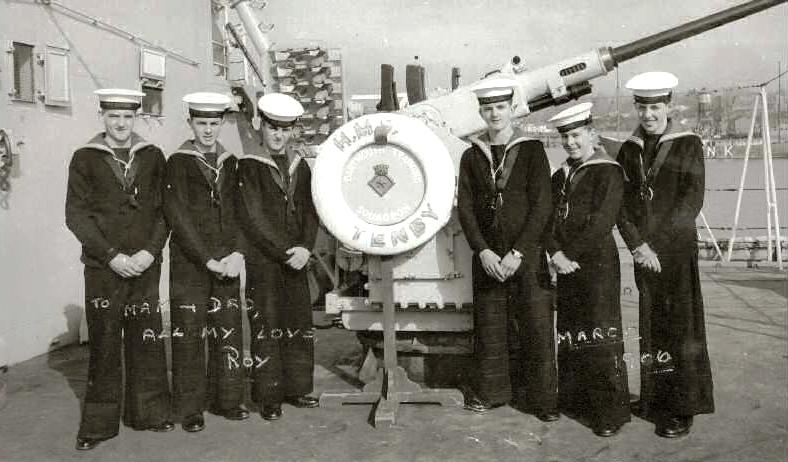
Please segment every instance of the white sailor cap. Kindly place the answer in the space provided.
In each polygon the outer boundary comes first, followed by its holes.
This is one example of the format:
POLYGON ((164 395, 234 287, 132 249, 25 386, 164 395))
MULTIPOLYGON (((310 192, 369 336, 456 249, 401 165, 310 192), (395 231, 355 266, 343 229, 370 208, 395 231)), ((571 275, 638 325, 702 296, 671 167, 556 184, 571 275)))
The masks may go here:
POLYGON ((141 105, 141 98, 146 95, 138 90, 120 89, 115 88, 113 89, 103 89, 95 90, 94 94, 98 95, 100 108, 105 109, 118 109, 137 110, 141 105))
POLYGON ((290 96, 280 93, 268 93, 259 98, 257 105, 263 119, 276 126, 283 127, 288 127, 293 125, 298 117, 304 113, 304 108, 298 101, 290 96))
POLYGON ((579 127, 591 124, 592 121, 591 110, 593 103, 589 102, 585 102, 573 106, 558 113, 549 120, 556 128, 560 133, 564 133, 579 127))
POLYGON ((516 80, 504 77, 492 77, 480 81, 470 89, 476 94, 479 104, 488 104, 503 101, 512 100, 515 88, 517 88, 519 84, 516 80))
POLYGON ((672 89, 678 85, 678 80, 676 76, 668 72, 645 72, 637 75, 633 77, 626 83, 626 87, 633 91, 634 102, 647 103, 669 102, 672 95, 672 89))
POLYGON ((190 117, 200 117, 213 118, 222 117, 231 105, 231 98, 227 95, 219 93, 209 92, 197 92, 184 95, 183 100, 188 106, 189 113, 190 117))

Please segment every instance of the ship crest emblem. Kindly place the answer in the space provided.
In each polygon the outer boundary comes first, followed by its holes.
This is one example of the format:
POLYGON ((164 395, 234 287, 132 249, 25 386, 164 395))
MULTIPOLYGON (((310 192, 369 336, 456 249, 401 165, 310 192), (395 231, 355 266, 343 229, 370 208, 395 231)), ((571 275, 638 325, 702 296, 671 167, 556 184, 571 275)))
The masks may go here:
POLYGON ((395 183, 388 175, 388 170, 389 166, 386 164, 378 164, 373 166, 374 175, 367 184, 381 197, 388 193, 395 184, 395 183))

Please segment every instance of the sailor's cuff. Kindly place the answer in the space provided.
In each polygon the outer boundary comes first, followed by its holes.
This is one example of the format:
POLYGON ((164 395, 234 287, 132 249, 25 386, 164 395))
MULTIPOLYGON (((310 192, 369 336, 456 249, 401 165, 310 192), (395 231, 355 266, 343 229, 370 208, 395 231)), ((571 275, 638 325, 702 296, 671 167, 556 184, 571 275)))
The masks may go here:
POLYGON ((120 253, 116 248, 112 247, 106 251, 104 260, 105 264, 108 264, 120 253))

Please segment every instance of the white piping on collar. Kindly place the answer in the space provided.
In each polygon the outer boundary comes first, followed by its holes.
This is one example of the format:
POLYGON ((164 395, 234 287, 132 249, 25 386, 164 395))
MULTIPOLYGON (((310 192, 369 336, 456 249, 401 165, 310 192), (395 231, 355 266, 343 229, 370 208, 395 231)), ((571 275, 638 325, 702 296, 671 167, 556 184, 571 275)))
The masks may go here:
MULTIPOLYGON (((592 159, 582 163, 574 172, 575 175, 579 170, 585 167, 593 165, 606 164, 610 164, 614 165, 619 166, 618 162, 612 160, 606 159, 592 159)), ((560 166, 563 170, 566 177, 570 169, 570 167, 566 161, 560 166)))
POLYGON ((639 146, 642 150, 644 147, 644 141, 640 138, 633 135, 631 135, 625 140, 625 144, 627 142, 632 142, 639 146))
POLYGON ((699 135, 693 132, 692 132, 684 131, 686 132, 682 132, 670 133, 662 137, 659 142, 661 143, 675 139, 679 138, 684 137, 692 136, 699 137, 699 135))
POLYGON ((288 174, 291 178, 292 177, 301 161, 304 158, 300 154, 296 152, 292 161, 289 167, 288 174))
POLYGON ((145 141, 140 141, 132 146, 130 149, 130 156, 133 156, 133 154, 142 149, 149 146, 153 146, 153 144, 149 142, 145 141))
MULTIPOLYGON (((603 159, 590 159, 582 163, 578 168, 579 169, 583 167, 588 165, 601 164, 609 164, 620 165, 615 161, 610 159, 606 159, 602 158, 603 159)), ((568 162, 569 161, 565 161, 561 164, 561 168, 570 169, 568 162)))
POLYGON ((582 169, 587 166, 603 164, 610 164, 615 165, 621 167, 617 162, 612 160, 601 158, 595 159, 589 159, 588 161, 584 162, 576 169, 570 173, 570 168, 566 160, 561 167, 565 176, 562 187, 562 194, 566 194, 567 186, 569 184, 571 184, 572 180, 578 173, 582 169))
POLYGON ((116 161, 123 167, 124 177, 127 177, 135 159, 136 152, 148 146, 155 146, 151 143, 143 140, 140 140, 129 148, 129 159, 125 161, 117 157, 112 147, 106 144, 94 142, 89 142, 81 148, 90 148, 103 151, 111 155, 115 161, 116 161))
POLYGON ((243 160, 247 159, 256 161, 260 162, 277 169, 278 171, 278 167, 274 161, 270 158, 257 155, 249 154, 241 156, 239 160, 243 160))
MULTIPOLYGON (((279 172, 279 167, 273 159, 269 156, 248 154, 240 157, 240 159, 248 159, 257 161, 265 164, 276 169, 279 172)), ((291 178, 299 164, 303 158, 303 156, 296 152, 294 155, 293 160, 289 167, 288 174, 291 178)))
MULTIPOLYGON (((110 154, 114 154, 113 148, 108 145, 104 144, 96 143, 89 143, 84 145, 79 149, 88 148, 101 150, 106 152, 110 154)), ((136 152, 146 147, 150 146, 154 146, 152 143, 143 141, 144 142, 139 142, 129 148, 130 156, 136 152)))
MULTIPOLYGON (((474 145, 480 148, 480 149, 487 159, 490 169, 491 177, 495 183, 495 176, 497 172, 493 167, 493 161, 489 143, 482 139, 481 136, 473 136, 468 139, 474 145)), ((528 138, 516 132, 512 135, 515 136, 507 142, 504 148, 504 155, 497 170, 501 170, 505 164, 505 162, 511 147, 520 142, 535 140, 532 138, 528 138)))
POLYGON ((111 148, 107 145, 98 143, 88 143, 83 146, 80 149, 88 148, 100 150, 104 151, 110 154, 114 154, 114 153, 111 148))
MULTIPOLYGON (((206 159, 204 154, 196 150, 183 149, 179 149, 171 154, 182 154, 194 156, 202 159, 206 159)), ((234 157, 233 153, 227 151, 223 151, 217 158, 217 166, 221 166, 224 161, 230 157, 234 157)))
MULTIPOLYGON (((693 132, 687 131, 683 131, 679 132, 667 132, 662 135, 659 140, 658 144, 684 137, 690 137, 692 136, 699 137, 699 135, 693 132)), ((638 145, 642 150, 644 147, 644 140, 640 137, 633 133, 624 142, 632 142, 638 145)))
POLYGON ((224 152, 217 158, 216 167, 212 166, 207 160, 204 154, 195 150, 179 149, 172 154, 182 154, 194 157, 199 161, 207 168, 215 173, 214 183, 219 183, 224 160, 232 156, 232 153, 224 152))
MULTIPOLYGON (((91 148, 106 152, 110 154, 114 154, 113 148, 106 143, 107 142, 100 142, 101 139, 103 141, 105 132, 101 132, 95 136, 87 143, 78 149, 91 148)), ((132 134, 132 142, 136 139, 136 143, 132 144, 129 149, 130 155, 148 146, 155 146, 154 144, 145 140, 136 134, 132 134)))
MULTIPOLYGON (((477 135, 468 138, 469 141, 480 148, 490 163, 492 165, 492 156, 490 148, 490 144, 485 140, 481 139, 481 135, 477 135)), ((504 152, 508 151, 511 147, 520 142, 527 141, 532 141, 536 139, 531 138, 515 133, 516 137, 509 140, 504 147, 504 152)))

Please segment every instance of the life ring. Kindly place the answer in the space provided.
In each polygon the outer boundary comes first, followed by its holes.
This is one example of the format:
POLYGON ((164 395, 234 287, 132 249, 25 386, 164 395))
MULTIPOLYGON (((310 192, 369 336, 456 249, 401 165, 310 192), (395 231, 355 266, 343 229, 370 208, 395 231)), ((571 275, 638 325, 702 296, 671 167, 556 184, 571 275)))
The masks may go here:
POLYGON ((454 165, 446 147, 439 137, 420 121, 403 115, 388 113, 378 113, 363 116, 344 125, 333 132, 318 148, 312 176, 312 194, 314 203, 321 220, 331 233, 348 247, 373 255, 396 255, 415 248, 430 240, 450 219, 455 193, 454 165))

